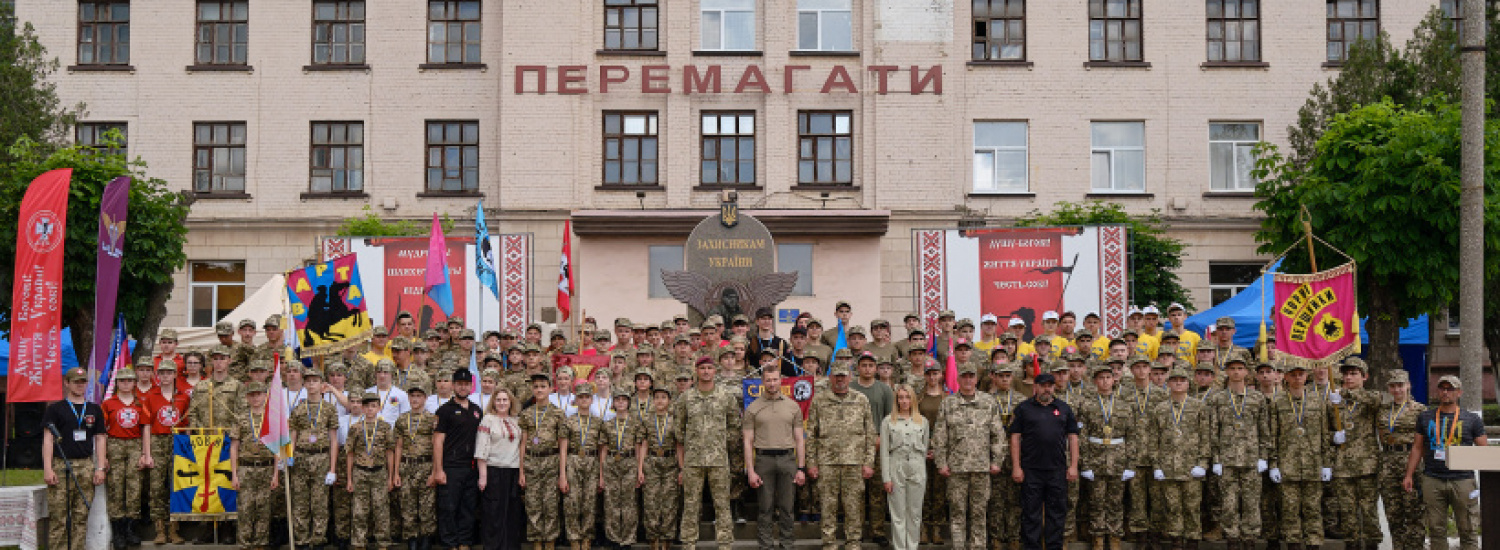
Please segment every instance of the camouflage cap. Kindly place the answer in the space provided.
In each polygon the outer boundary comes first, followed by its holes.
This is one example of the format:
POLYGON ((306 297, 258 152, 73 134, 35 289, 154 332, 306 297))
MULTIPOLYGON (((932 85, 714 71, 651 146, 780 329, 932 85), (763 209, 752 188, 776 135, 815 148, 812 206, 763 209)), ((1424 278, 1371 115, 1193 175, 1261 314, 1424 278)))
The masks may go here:
POLYGON ((1070 368, 1066 361, 1059 359, 1048 362, 1048 371, 1051 372, 1065 371, 1070 368))
POLYGON ((595 385, 591 382, 585 381, 577 384, 574 388, 574 394, 578 396, 586 395, 592 397, 595 391, 595 385))
POLYGON ((851 350, 847 348, 841 348, 836 351, 834 355, 835 359, 848 359, 853 357, 853 354, 851 350))
POLYGON ((690 380, 694 377, 690 370, 683 368, 685 369, 677 369, 674 376, 674 380, 690 380))
POLYGON ((1170 332, 1164 332, 1159 336, 1159 341, 1163 343, 1167 342, 1168 340, 1175 341, 1180 341, 1180 335, 1170 332))
POLYGON ((687 315, 682 313, 678 313, 673 315, 671 320, 675 323, 679 321, 684 322, 690 321, 687 315))
POLYGON ((476 335, 475 331, 471 329, 465 328, 460 333, 460 339, 465 339, 472 340, 476 339, 476 335))
POLYGON ((413 380, 408 382, 408 387, 403 388, 408 394, 417 393, 421 393, 424 397, 428 393, 425 386, 416 380, 413 380))
POLYGON ((613 359, 617 358, 622 359, 628 359, 629 355, 624 349, 620 349, 614 351, 610 353, 610 357, 613 359))
POLYGON ((133 369, 119 369, 114 373, 115 380, 131 380, 133 381, 137 379, 137 375, 133 369))
POLYGON ((1122 365, 1126 363, 1126 359, 1111 356, 1107 356, 1102 362, 1102 364, 1111 365, 1115 365, 1117 364, 1122 365))
POLYGON ((1170 370, 1167 377, 1168 379, 1177 378, 1191 378, 1191 376, 1186 369, 1178 367, 1170 370))
POLYGON ((362 404, 374 402, 380 403, 381 399, 378 393, 374 391, 365 391, 360 396, 360 401, 362 404))
POLYGON ((1403 369, 1391 369, 1387 375, 1387 385, 1404 384, 1409 384, 1409 375, 1407 371, 1403 369))
POLYGON ((261 393, 267 393, 267 386, 265 383, 256 381, 250 381, 245 387, 246 394, 261 393))
POLYGON ((810 317, 806 323, 806 326, 810 327, 816 324, 819 328, 823 328, 824 326, 820 319, 814 317, 810 317))
POLYGON ((382 325, 374 327, 372 331, 372 335, 376 337, 384 337, 389 336, 389 329, 382 325))
POLYGON ((1139 337, 1139 332, 1134 329, 1125 329, 1120 332, 1118 336, 1120 339, 1124 339, 1126 336, 1130 336, 1139 337))
POLYGON ((638 368, 633 372, 632 379, 634 379, 643 376, 647 377, 649 379, 654 379, 654 374, 651 369, 645 368, 638 368))
POLYGON ((461 327, 466 324, 464 318, 460 316, 453 316, 448 318, 445 324, 448 326, 454 326, 456 325, 461 327))
POLYGON ((406 351, 412 349, 412 344, 410 340, 404 337, 397 337, 390 344, 390 349, 393 351, 406 351))
POLYGON ((322 381, 324 376, 323 372, 313 367, 304 367, 301 369, 301 373, 304 379, 310 377, 315 377, 322 381))
POLYGON ((872 331, 876 328, 890 328, 890 323, 888 320, 881 318, 875 318, 870 323, 870 327, 872 331))
POLYGON ((176 341, 178 338, 178 334, 175 329, 168 328, 160 330, 157 341, 168 340, 176 341))
POLYGON ((714 323, 710 320, 705 320, 700 326, 701 329, 717 328, 717 324, 714 323))
POLYGON ((566 335, 564 331, 559 328, 555 328, 550 332, 549 339, 554 339, 561 338, 566 339, 566 335))
POLYGON ((974 363, 968 362, 958 365, 957 369, 959 375, 965 375, 967 374, 978 375, 978 369, 974 363))
POLYGON ((382 358, 375 364, 375 373, 394 373, 396 369, 395 364, 390 359, 382 358))
POLYGON ((1171 371, 1176 363, 1174 359, 1169 358, 1165 360, 1150 363, 1150 368, 1153 370, 1164 370, 1171 371))
POLYGON ((750 322, 749 318, 743 314, 737 314, 732 317, 731 324, 737 324, 742 323, 749 324, 750 322))
MULTIPOLYGON (((659 329, 663 331, 671 331, 675 330, 675 323, 669 320, 668 321, 664 321, 659 325, 659 329)), ((650 327, 653 328, 658 328, 658 327, 650 327)))
POLYGON ((1133 367, 1137 364, 1145 364, 1149 365, 1153 362, 1143 354, 1132 354, 1126 361, 1127 364, 1133 367))
POLYGON ((236 328, 258 328, 256 324, 252 319, 248 318, 244 318, 239 321, 236 328))
POLYGON ((526 346, 526 353, 540 353, 544 351, 540 345, 533 343, 528 343, 526 346))
POLYGON ((230 347, 226 345, 220 344, 211 347, 208 354, 211 356, 219 355, 228 356, 232 356, 232 351, 230 347))
POLYGON ((1348 369, 1357 369, 1367 376, 1369 372, 1368 366, 1365 361, 1358 357, 1347 357, 1339 368, 1341 373, 1348 369))
POLYGON ((274 314, 269 316, 268 316, 263 324, 264 327, 277 328, 283 328, 282 320, 283 321, 281 314, 274 314))
POLYGON ((341 360, 336 359, 325 364, 324 367, 325 376, 329 377, 338 376, 347 376, 348 365, 341 360))
POLYGON ((633 332, 637 331, 642 332, 648 331, 651 327, 644 323, 634 323, 631 328, 633 332))
POLYGON ((965 318, 959 320, 955 326, 955 328, 962 328, 966 327, 970 328, 974 328, 975 326, 974 322, 970 318, 965 318))
POLYGON ((156 370, 159 372, 177 372, 177 361, 164 359, 156 363, 156 370))
POLYGON ((429 328, 423 334, 423 339, 441 339, 443 336, 439 331, 435 329, 429 328))
POLYGON ((953 310, 943 310, 939 312, 938 317, 939 319, 950 318, 954 318, 957 316, 953 310))
POLYGON ((626 386, 613 387, 613 398, 624 398, 628 399, 633 396, 633 392, 631 388, 626 386))
POLYGON ((425 341, 421 340, 410 341, 410 349, 415 352, 430 352, 431 350, 429 346, 425 341))
POLYGON ((220 322, 215 325, 215 332, 217 336, 231 336, 234 332, 234 328, 232 324, 228 322, 220 322))
POLYGON ((1203 361, 1197 363, 1194 367, 1194 372, 1206 371, 1212 373, 1217 373, 1217 367, 1210 361, 1203 361))
POLYGON ((574 344, 567 344, 561 347, 560 353, 566 355, 572 355, 578 353, 578 347, 574 344))
POLYGON ((635 351, 635 355, 655 355, 655 349, 649 344, 641 344, 636 347, 635 351))
POLYGON ((623 317, 615 318, 614 323, 613 323, 615 327, 631 327, 632 325, 631 321, 627 318, 623 317))
POLYGON ((270 359, 255 359, 250 361, 248 368, 248 371, 270 371, 272 365, 270 359))
POLYGON ((1114 371, 1106 364, 1096 364, 1089 369, 1088 374, 1090 378, 1095 378, 1098 374, 1107 372, 1113 374, 1114 371))
POLYGON ((718 327, 722 327, 724 324, 724 319, 719 315, 712 315, 705 319, 705 323, 711 323, 718 327))
POLYGON ((1068 362, 1085 362, 1088 360, 1088 356, 1085 354, 1077 352, 1071 352, 1063 355, 1063 359, 1068 362))
POLYGON ((851 336, 856 334, 868 337, 868 335, 865 330, 863 326, 857 325, 853 325, 846 330, 846 336, 851 336))
POLYGON ((830 369, 829 376, 850 376, 851 372, 849 366, 846 362, 836 362, 830 369))
POLYGON ((1075 339, 1086 337, 1093 338, 1097 336, 1090 330, 1086 328, 1081 328, 1076 330, 1074 334, 1075 339))
POLYGON ((677 335, 673 340, 673 345, 681 344, 685 344, 692 345, 692 340, 689 336, 685 335, 677 335))
POLYGON ((1231 317, 1225 316, 1217 319, 1215 326, 1217 328, 1235 328, 1235 320, 1231 317))
POLYGON ((1004 363, 992 366, 990 370, 990 374, 995 375, 1001 375, 1008 374, 1013 375, 1020 370, 1019 363, 1014 361, 1004 363))
POLYGON ((966 340, 957 340, 954 344, 954 349, 973 349, 973 345, 970 341, 966 340))
MULTIPOLYGON (((486 380, 499 381, 501 378, 501 373, 496 369, 488 368, 481 372, 480 381, 486 380)), ((450 378, 452 373, 450 371, 450 378)))

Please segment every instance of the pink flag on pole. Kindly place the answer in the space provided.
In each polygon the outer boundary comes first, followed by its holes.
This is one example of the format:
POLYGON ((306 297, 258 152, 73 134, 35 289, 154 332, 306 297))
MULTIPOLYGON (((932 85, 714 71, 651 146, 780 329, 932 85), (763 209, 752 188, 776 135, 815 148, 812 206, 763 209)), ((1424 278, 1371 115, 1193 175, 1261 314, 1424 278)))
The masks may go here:
POLYGON ((288 411, 285 388, 281 378, 282 362, 278 353, 274 358, 274 372, 269 384, 267 401, 262 426, 257 438, 273 452, 285 456, 281 452, 290 442, 288 422, 288 411))

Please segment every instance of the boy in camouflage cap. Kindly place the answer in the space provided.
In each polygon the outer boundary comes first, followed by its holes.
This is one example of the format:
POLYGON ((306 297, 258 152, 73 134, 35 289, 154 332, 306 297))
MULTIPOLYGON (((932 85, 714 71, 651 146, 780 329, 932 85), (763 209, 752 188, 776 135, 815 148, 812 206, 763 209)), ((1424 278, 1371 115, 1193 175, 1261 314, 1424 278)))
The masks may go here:
MULTIPOLYGON (((270 525, 273 487, 280 484, 280 473, 276 466, 276 455, 257 440, 265 421, 266 386, 263 382, 253 381, 246 386, 247 409, 245 414, 239 416, 230 434, 233 460, 231 468, 234 487, 238 492, 237 532, 241 548, 248 550, 265 550, 270 543, 270 525)), ((265 361, 255 361, 251 366, 265 366, 265 361)))
POLYGON ((1200 510, 1201 494, 1190 487, 1206 476, 1210 452, 1205 425, 1206 417, 1203 403, 1189 396, 1190 375, 1186 369, 1174 368, 1167 375, 1169 394, 1167 399, 1155 405, 1148 419, 1144 443, 1152 457, 1150 461, 1158 495, 1164 508, 1163 536, 1177 549, 1195 548, 1201 536, 1200 510))

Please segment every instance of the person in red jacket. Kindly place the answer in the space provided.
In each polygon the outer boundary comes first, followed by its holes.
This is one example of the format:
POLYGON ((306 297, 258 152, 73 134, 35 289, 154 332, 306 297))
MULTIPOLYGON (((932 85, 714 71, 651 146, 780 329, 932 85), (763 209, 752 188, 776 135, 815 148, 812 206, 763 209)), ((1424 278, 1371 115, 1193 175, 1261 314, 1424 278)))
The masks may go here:
POLYGON ((112 545, 116 550, 141 544, 134 530, 134 521, 138 518, 140 501, 142 497, 141 470, 151 467, 151 442, 144 428, 150 424, 151 416, 141 397, 135 393, 136 377, 134 369, 120 368, 115 377, 116 393, 104 401, 102 407, 106 423, 106 455, 111 466, 107 473, 107 499, 113 536, 112 545))
MULTIPOLYGON (((144 395, 144 401, 151 417, 151 435, 162 438, 159 445, 155 445, 151 450, 151 458, 154 465, 150 472, 148 490, 151 515, 156 531, 154 544, 165 544, 170 536, 172 544, 182 544, 184 539, 179 535, 177 521, 170 522, 170 534, 166 528, 169 518, 169 500, 171 492, 172 452, 171 436, 177 429, 188 427, 187 411, 191 397, 186 388, 181 388, 176 380, 177 366, 174 361, 161 361, 157 366, 158 384, 144 395)), ((148 364, 152 359, 146 358, 148 364)))

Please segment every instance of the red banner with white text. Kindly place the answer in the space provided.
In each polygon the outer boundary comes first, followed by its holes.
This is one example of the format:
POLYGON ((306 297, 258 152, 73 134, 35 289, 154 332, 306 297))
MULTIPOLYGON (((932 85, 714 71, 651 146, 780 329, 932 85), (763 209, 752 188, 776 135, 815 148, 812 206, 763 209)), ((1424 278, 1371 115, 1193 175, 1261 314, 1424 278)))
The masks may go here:
POLYGON ((62 366, 61 315, 65 226, 71 169, 60 169, 47 172, 37 177, 28 188, 22 202, 19 217, 10 333, 11 351, 7 402, 36 402, 62 399, 61 370, 62 366))

